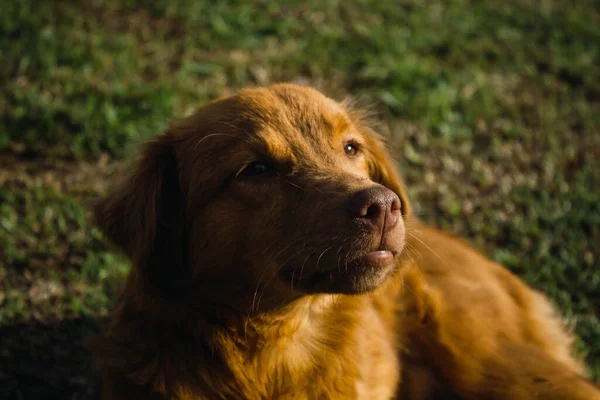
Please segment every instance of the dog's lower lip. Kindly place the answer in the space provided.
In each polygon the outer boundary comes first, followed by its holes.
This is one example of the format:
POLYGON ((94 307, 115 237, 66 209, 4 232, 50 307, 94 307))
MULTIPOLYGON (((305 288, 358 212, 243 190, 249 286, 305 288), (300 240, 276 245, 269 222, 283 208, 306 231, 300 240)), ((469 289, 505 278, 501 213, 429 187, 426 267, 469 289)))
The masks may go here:
POLYGON ((386 263, 390 262, 393 258, 394 256, 392 252, 391 251, 383 250, 377 250, 379 251, 374 251, 369 253, 364 256, 364 260, 375 264, 386 263))
MULTIPOLYGON (((395 251, 385 250, 376 250, 359 256, 350 260, 346 264, 346 268, 352 268, 352 266, 358 267, 359 269, 367 267, 366 268, 375 270, 384 269, 392 263, 397 253, 395 251)), ((303 276, 298 273, 296 269, 281 270, 280 273, 287 279, 292 279, 296 281, 303 280, 303 276)), ((330 274, 333 270, 327 270, 323 271, 316 271, 308 277, 316 281, 330 274)))

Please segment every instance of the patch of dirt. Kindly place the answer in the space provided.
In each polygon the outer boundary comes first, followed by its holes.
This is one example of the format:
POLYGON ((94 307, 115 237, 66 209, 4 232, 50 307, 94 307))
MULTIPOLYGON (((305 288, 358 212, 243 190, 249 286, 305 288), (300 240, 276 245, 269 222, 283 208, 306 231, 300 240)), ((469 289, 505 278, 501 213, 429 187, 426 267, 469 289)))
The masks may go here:
POLYGON ((52 189, 58 192, 66 193, 80 200, 104 192, 107 183, 113 181, 124 174, 127 163, 113 160, 106 154, 93 161, 75 161, 67 159, 62 159, 39 157, 29 158, 6 153, 0 153, 0 187, 7 187, 13 185, 26 188, 41 187, 52 189))

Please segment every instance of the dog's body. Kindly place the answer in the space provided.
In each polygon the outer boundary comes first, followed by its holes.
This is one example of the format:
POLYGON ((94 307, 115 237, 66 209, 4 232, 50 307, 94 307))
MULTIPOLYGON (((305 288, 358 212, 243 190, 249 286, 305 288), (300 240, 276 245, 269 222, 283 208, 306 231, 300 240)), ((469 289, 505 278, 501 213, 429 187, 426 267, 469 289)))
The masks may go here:
POLYGON ((457 240, 409 218, 410 208, 403 186, 378 139, 351 111, 310 89, 278 84, 272 88, 247 90, 234 97, 211 103, 193 116, 172 126, 168 133, 147 145, 136 171, 128 181, 98 205, 95 216, 103 232, 133 260, 134 266, 106 336, 94 345, 104 377, 104 399, 582 399, 600 399, 599 391, 583 377, 584 366, 571 355, 571 340, 546 300, 502 267, 495 264, 457 240))

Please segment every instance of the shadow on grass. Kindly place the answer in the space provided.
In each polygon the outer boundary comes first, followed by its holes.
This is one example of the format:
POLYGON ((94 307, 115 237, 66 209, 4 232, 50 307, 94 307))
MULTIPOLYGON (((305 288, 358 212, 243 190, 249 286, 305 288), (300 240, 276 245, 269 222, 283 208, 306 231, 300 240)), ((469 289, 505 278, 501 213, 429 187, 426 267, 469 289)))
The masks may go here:
POLYGON ((85 346, 85 342, 89 337, 101 332, 106 323, 105 319, 80 318, 51 324, 31 323, 0 327, 0 399, 25 399, 29 400, 58 399, 70 400, 75 399, 99 399, 100 383, 92 356, 85 346))

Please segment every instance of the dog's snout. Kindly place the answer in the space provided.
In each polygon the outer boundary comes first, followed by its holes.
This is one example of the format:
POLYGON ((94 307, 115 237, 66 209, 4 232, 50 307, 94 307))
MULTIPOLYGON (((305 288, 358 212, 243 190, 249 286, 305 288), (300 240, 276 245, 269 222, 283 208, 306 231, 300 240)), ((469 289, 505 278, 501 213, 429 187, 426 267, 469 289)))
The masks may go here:
POLYGON ((384 187, 377 186, 361 190, 352 195, 348 203, 348 213, 351 219, 363 219, 370 222, 374 227, 380 231, 386 232, 393 228, 397 223, 400 217, 400 213, 401 205, 399 197, 392 191, 384 187))

